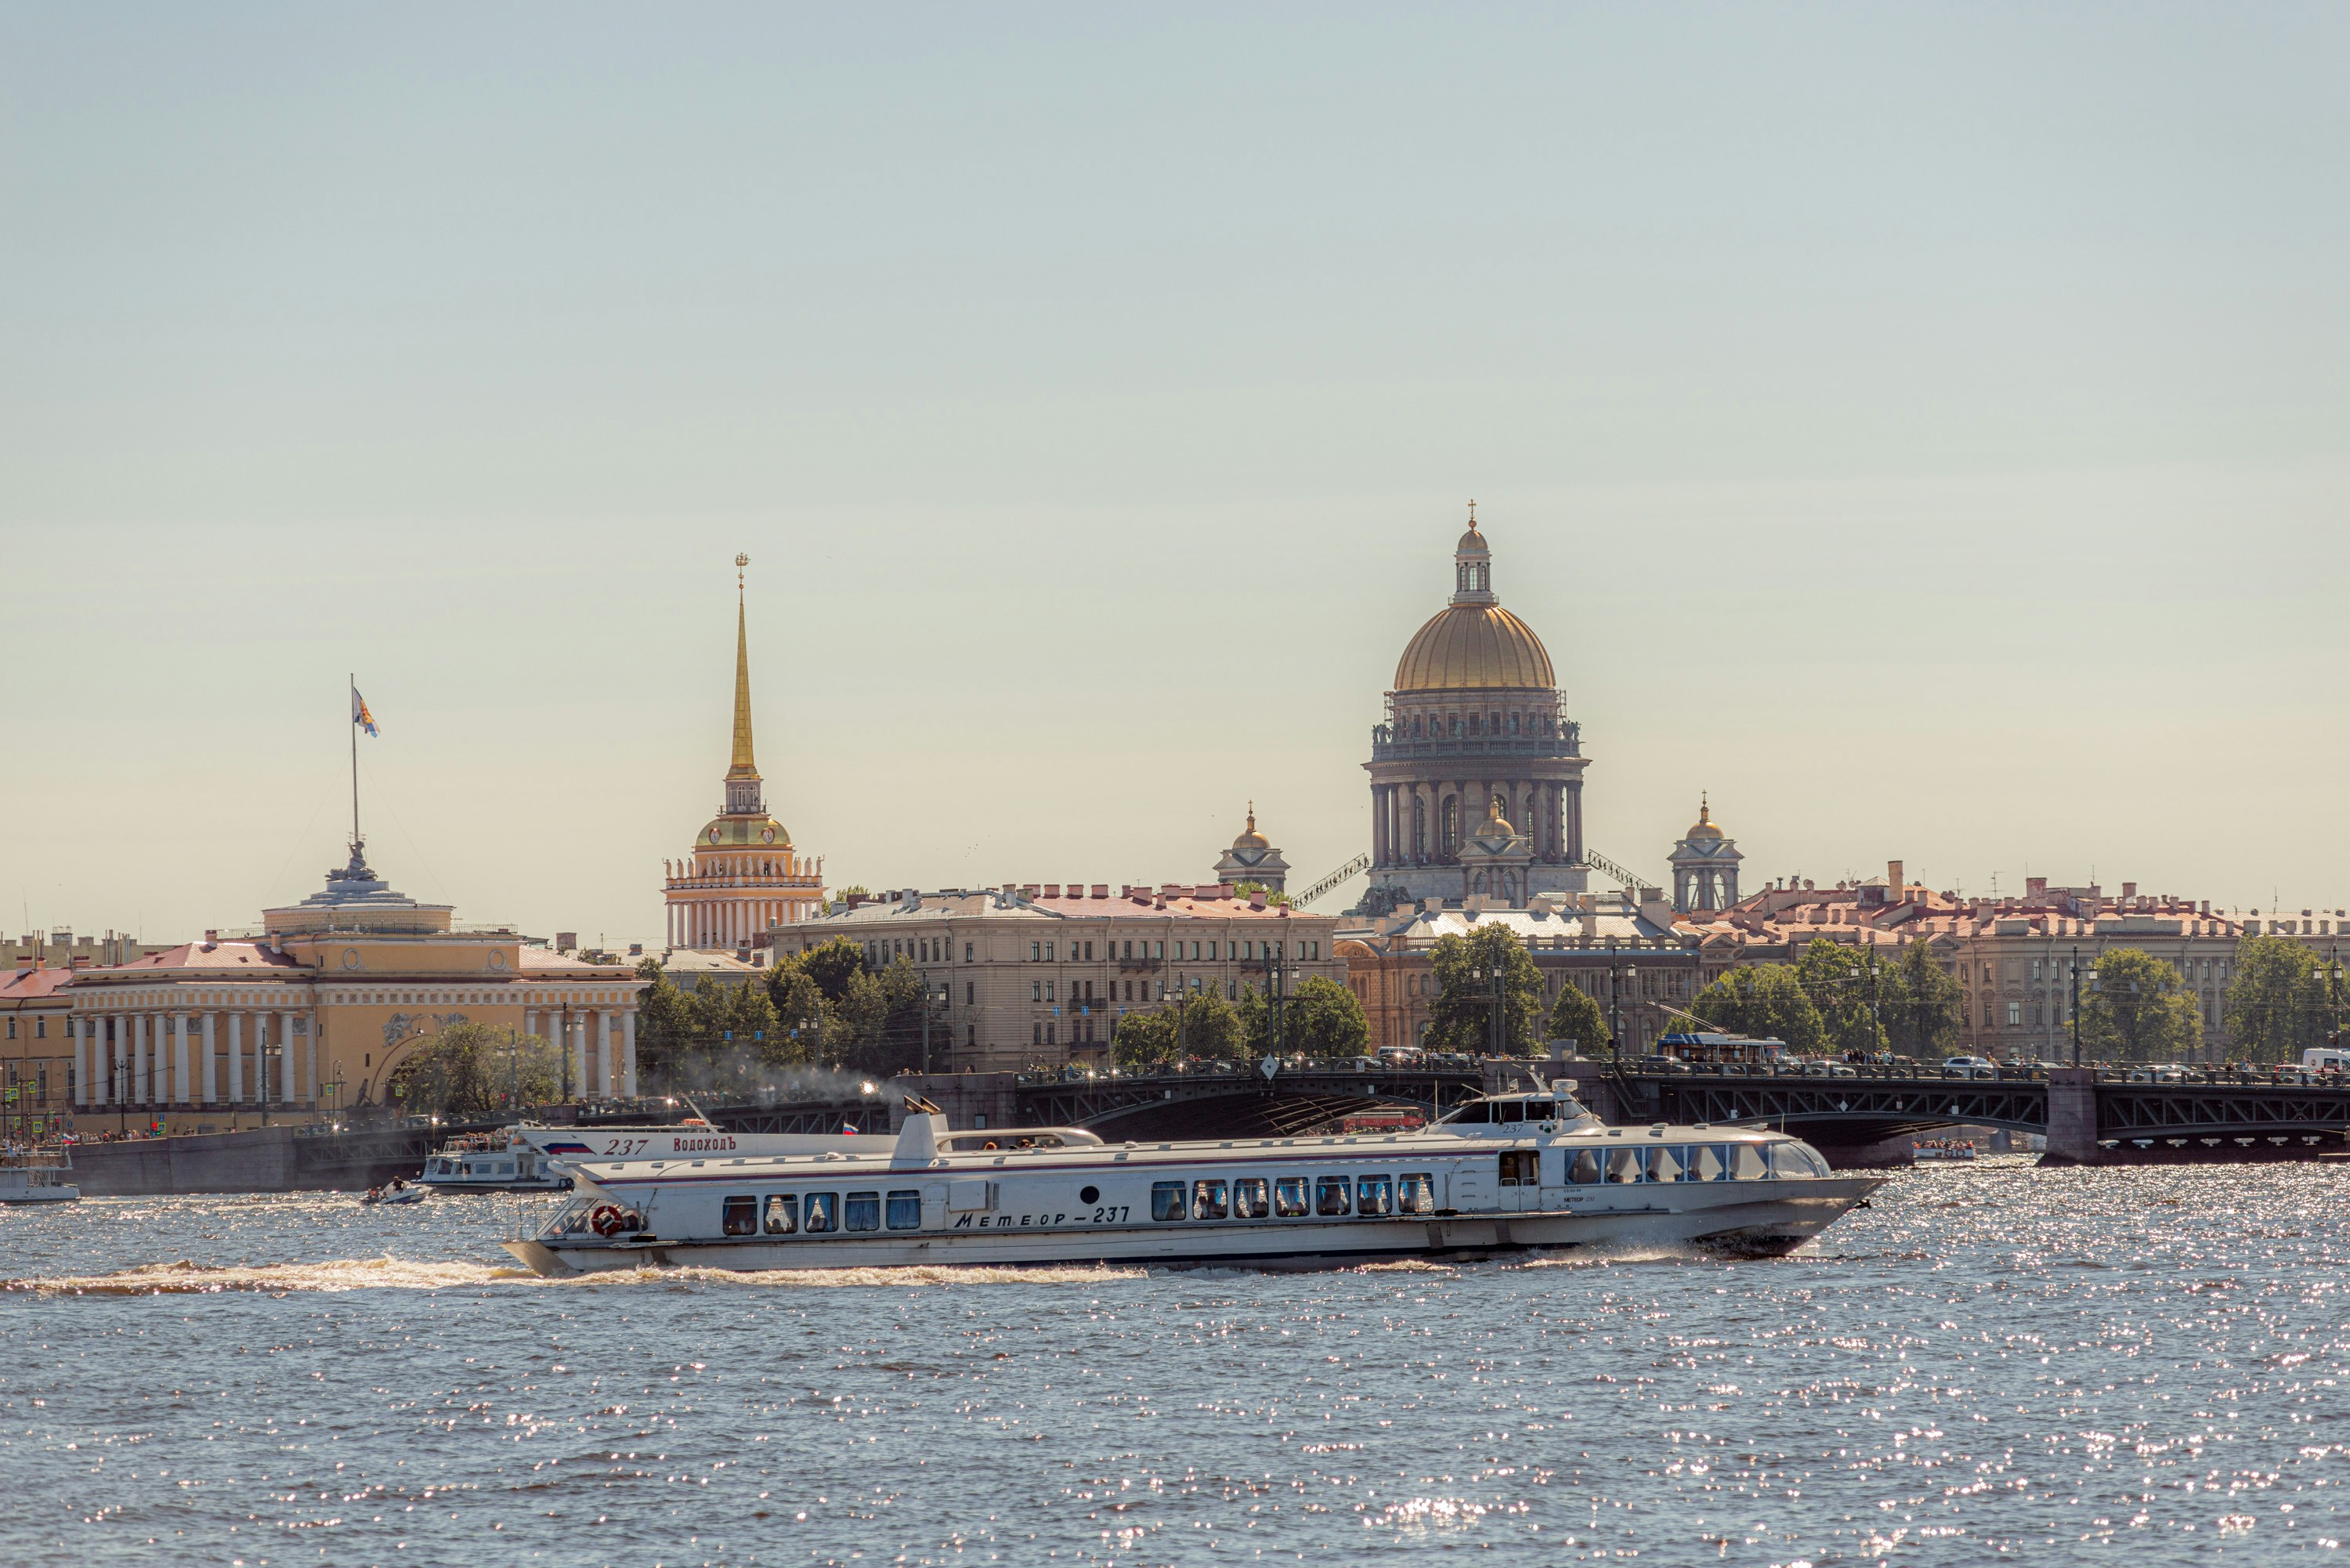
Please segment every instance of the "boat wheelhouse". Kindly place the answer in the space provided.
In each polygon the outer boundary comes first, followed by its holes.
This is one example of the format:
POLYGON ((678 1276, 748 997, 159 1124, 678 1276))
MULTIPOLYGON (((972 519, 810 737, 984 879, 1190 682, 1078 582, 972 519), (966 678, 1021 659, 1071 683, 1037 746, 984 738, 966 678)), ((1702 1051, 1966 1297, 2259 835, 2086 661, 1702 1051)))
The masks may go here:
POLYGON ((1786 1135, 1741 1127, 1605 1127, 1565 1093, 1483 1097, 1425 1128, 1399 1133, 1110 1144, 1080 1128, 953 1132, 928 1103, 914 1100, 895 1143, 815 1154, 577 1162, 576 1193, 536 1233, 506 1242, 507 1251, 545 1275, 651 1266, 706 1266, 750 1271, 955 1263, 1004 1264, 1108 1262, 1298 1267, 1413 1258, 1463 1259, 1533 1249, 1690 1243, 1742 1253, 1783 1253, 1808 1240, 1884 1183, 1883 1176, 1835 1173, 1811 1146, 1786 1135))

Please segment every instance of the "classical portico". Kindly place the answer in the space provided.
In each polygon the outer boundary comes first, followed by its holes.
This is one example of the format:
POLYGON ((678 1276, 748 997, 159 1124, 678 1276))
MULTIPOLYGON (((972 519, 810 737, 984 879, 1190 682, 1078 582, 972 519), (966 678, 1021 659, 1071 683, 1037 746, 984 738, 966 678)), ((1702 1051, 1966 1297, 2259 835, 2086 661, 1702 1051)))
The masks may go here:
POLYGON ((738 615, 732 754, 724 778, 723 810, 699 832, 690 859, 664 861, 668 948, 742 950, 768 946, 771 929, 799 922, 821 912, 824 901, 822 860, 797 854, 787 829, 767 814, 754 756, 743 575, 749 557, 738 554, 738 615))
POLYGON ((120 965, 78 971, 67 987, 77 1113, 111 1113, 172 1125, 201 1116, 235 1124, 240 1115, 311 1115, 388 1103, 399 1066, 442 1029, 468 1022, 538 1034, 566 1050, 568 1098, 622 1099, 637 1095, 634 1014, 642 982, 628 965, 598 965, 525 944, 514 931, 453 929, 450 906, 421 903, 395 891, 366 864, 363 841, 354 839, 348 864, 329 872, 322 892, 264 913, 265 936, 223 939, 218 933, 120 965))
POLYGON ((1399 901, 1467 898, 1482 868, 1489 879, 1506 872, 1517 904, 1539 893, 1586 889, 1580 789, 1585 767, 1576 724, 1567 717, 1546 650, 1530 627, 1502 606, 1494 589, 1492 554, 1471 510, 1471 525, 1455 545, 1455 587, 1447 606, 1421 628, 1403 651, 1367 763, 1373 796, 1370 886, 1357 912, 1380 914, 1399 901), (1487 821, 1499 821, 1525 849, 1523 869, 1468 851, 1487 821))

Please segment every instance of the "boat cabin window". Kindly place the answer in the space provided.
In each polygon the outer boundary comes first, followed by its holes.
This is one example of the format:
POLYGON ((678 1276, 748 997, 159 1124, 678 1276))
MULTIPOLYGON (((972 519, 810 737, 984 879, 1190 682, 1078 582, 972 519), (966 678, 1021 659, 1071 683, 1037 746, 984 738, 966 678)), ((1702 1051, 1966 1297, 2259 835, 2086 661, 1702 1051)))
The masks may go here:
POLYGON ((1770 1146, 1772 1172, 1774 1177, 1784 1179, 1811 1179, 1830 1174, 1824 1159, 1801 1142, 1790 1141, 1770 1146))
POLYGON ((1554 1102, 1546 1097, 1516 1102, 1516 1108, 1523 1113, 1521 1116, 1513 1118, 1532 1122, 1537 1122, 1551 1119, 1554 1115, 1554 1102))
POLYGON ((1493 1119, 1493 1106, 1491 1102, 1477 1100, 1461 1106, 1440 1119, 1443 1124, 1464 1125, 1488 1124, 1493 1119))
POLYGON ((795 1195, 777 1194, 767 1197, 764 1229, 768 1234, 795 1234, 798 1228, 798 1201, 795 1195))
POLYGON ((1398 1179, 1398 1201, 1399 1212, 1409 1214, 1432 1214, 1436 1208, 1432 1173, 1407 1173, 1398 1179))
POLYGON ((1188 1218, 1187 1183, 1179 1180, 1154 1182, 1151 1191, 1151 1213, 1154 1220, 1162 1221, 1182 1220, 1188 1218))
POLYGON ((1366 1216, 1385 1216, 1394 1212, 1392 1183, 1388 1176, 1360 1176, 1357 1182, 1356 1205, 1357 1213, 1366 1216))
POLYGON ((1727 1168, 1724 1145, 1702 1145, 1689 1150, 1687 1179, 1704 1181, 1723 1180, 1727 1168))
POLYGON ((1194 1183, 1192 1216, 1195 1220, 1219 1220, 1228 1217, 1227 1186, 1226 1181, 1201 1179, 1194 1183))
POLYGON ((1255 1219, 1268 1217, 1270 1201, 1268 1182, 1263 1179, 1242 1179, 1232 1182, 1232 1216, 1237 1219, 1255 1219))
POLYGON ((1307 1179, 1302 1177, 1283 1177, 1276 1179, 1274 1185, 1274 1213, 1281 1218, 1303 1217, 1309 1212, 1307 1179))
POLYGON ((723 1199, 722 1225, 723 1233, 728 1236, 740 1236, 756 1234, 758 1229, 756 1199, 750 1196, 730 1196, 723 1199))
POLYGON ((1751 1143, 1742 1143, 1734 1146, 1734 1179, 1741 1180, 1762 1179, 1768 1176, 1768 1163, 1763 1146, 1751 1143))
POLYGON ((1320 1216, 1344 1216, 1349 1212, 1350 1178, 1342 1175, 1318 1178, 1315 1181, 1315 1213, 1320 1216))
POLYGON ((1601 1179, 1601 1163, 1598 1150, 1587 1147, 1573 1151, 1567 1162, 1567 1179, 1570 1183, 1583 1185, 1598 1184, 1601 1179))
POLYGON ((887 1227, 892 1231, 912 1231, 920 1229, 921 1218, 920 1192, 917 1189, 901 1189, 889 1191, 887 1201, 887 1227))
POLYGON ((832 1232, 837 1229, 838 1194, 831 1192, 809 1192, 804 1198, 805 1231, 810 1234, 832 1232))
POLYGON ((1658 1182, 1672 1182, 1681 1179, 1682 1161, 1688 1152, 1686 1148, 1665 1147, 1657 1147, 1649 1149, 1651 1179, 1658 1182))
POLYGON ((1607 1171, 1609 1184, 1635 1184, 1644 1179, 1644 1149, 1635 1147, 1623 1147, 1608 1150, 1607 1171))
POLYGON ((871 1231, 880 1229, 880 1198, 878 1192, 848 1192, 844 1204, 844 1230, 847 1231, 871 1231))
POLYGON ((1539 1152, 1535 1150, 1512 1150, 1502 1153, 1499 1158, 1499 1182, 1503 1187, 1539 1186, 1539 1152))

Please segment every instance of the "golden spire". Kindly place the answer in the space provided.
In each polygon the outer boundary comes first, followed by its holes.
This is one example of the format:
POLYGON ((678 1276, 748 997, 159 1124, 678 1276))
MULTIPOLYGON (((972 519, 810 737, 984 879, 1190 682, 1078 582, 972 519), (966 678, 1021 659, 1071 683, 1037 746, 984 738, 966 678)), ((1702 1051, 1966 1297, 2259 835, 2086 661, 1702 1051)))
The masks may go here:
POLYGON ((748 554, 738 554, 734 560, 738 569, 738 606, 737 656, 734 693, 732 758, 727 779, 755 779, 759 777, 754 761, 745 627, 743 572, 749 562, 748 554))

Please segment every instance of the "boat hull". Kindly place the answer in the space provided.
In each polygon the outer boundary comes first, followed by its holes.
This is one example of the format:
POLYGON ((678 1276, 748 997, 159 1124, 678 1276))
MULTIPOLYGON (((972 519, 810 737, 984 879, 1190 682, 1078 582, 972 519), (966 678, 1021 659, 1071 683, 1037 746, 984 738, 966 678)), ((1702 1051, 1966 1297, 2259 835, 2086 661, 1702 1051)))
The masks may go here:
POLYGON ((505 1242, 505 1250, 536 1272, 552 1277, 650 1268, 710 1268, 740 1272, 951 1266, 1106 1265, 1310 1270, 1400 1261, 1460 1262, 1537 1251, 1692 1246, 1733 1255, 1778 1255, 1802 1245, 1883 1184, 1883 1177, 1846 1176, 1821 1179, 1726 1184, 1717 1192, 1691 1183, 1679 1207, 1658 1207, 1660 1188, 1630 1188, 1575 1207, 1409 1218, 1203 1222, 1062 1230, 1011 1229, 815 1239, 664 1241, 655 1239, 543 1238, 505 1242))
POLYGON ((79 1201, 80 1196, 78 1186, 70 1184, 18 1188, 0 1188, 0 1205, 19 1205, 79 1201))

